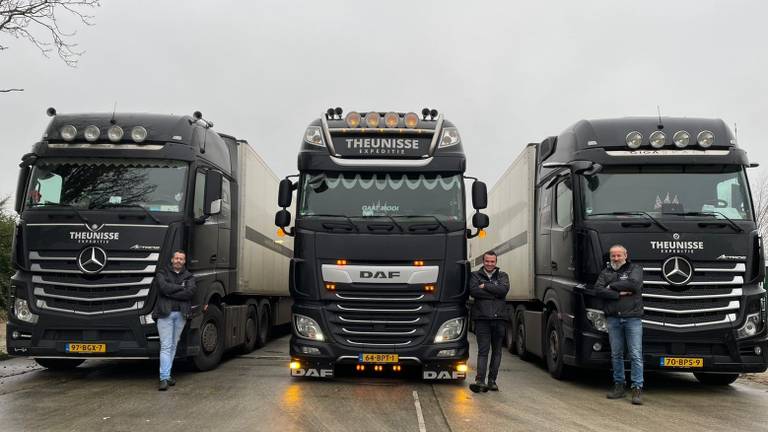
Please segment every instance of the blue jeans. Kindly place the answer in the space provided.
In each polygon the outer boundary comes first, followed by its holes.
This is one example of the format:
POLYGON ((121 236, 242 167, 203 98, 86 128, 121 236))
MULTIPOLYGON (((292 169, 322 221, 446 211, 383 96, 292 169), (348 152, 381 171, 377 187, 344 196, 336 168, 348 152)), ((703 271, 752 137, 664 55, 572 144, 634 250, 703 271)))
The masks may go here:
POLYGON ((186 320, 179 311, 172 311, 169 316, 157 319, 157 324, 160 340, 160 380, 167 380, 171 375, 171 371, 173 360, 175 356, 177 345, 186 323, 186 320))
POLYGON ((614 383, 621 384, 625 384, 624 349, 626 344, 629 354, 631 365, 631 388, 643 389, 643 367, 642 344, 642 318, 630 318, 608 317, 607 320, 610 344, 614 383))

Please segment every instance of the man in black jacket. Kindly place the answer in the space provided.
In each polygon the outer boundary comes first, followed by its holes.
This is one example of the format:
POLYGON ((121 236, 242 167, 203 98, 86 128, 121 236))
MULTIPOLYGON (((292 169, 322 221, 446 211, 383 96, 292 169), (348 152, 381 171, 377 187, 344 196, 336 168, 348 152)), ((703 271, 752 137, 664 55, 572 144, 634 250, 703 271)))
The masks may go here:
POLYGON ((622 399, 626 393, 625 386, 624 347, 626 342, 631 363, 632 403, 638 405, 642 404, 641 394, 643 385, 642 330, 643 303, 641 291, 643 283, 643 270, 641 266, 632 263, 628 260, 626 247, 620 245, 614 245, 609 249, 610 261, 598 277, 594 287, 597 295, 604 299, 604 312, 607 318, 607 322, 611 352, 614 386, 612 391, 606 396, 610 399, 622 399))
POLYGON ((194 295, 196 287, 194 276, 185 268, 186 258, 185 251, 174 251, 171 261, 171 268, 161 268, 157 273, 154 280, 158 295, 153 314, 156 321, 160 339, 160 377, 159 390, 164 391, 177 383, 171 375, 171 370, 178 342, 191 312, 191 301, 194 295))
POLYGON ((505 332, 505 315, 506 303, 505 298, 509 288, 509 279, 507 274, 496 267, 497 257, 495 252, 490 251, 483 254, 483 264, 482 268, 471 274, 469 289, 471 295, 474 299, 471 314, 475 324, 475 331, 478 348, 476 381, 468 387, 474 392, 499 391, 496 381, 501 360, 502 343, 505 332), (493 349, 490 364, 490 370, 487 376, 488 380, 486 385, 486 370, 488 366, 488 356, 489 348, 493 349))

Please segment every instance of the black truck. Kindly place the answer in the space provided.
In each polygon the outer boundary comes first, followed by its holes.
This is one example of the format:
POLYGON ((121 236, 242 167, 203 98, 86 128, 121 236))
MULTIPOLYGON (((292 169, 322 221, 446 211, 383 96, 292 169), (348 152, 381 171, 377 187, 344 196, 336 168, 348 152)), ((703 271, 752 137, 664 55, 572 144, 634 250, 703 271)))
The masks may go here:
POLYGON ((483 251, 494 248, 499 255, 499 265, 509 271, 512 289, 509 294, 507 345, 522 357, 534 355, 545 359, 551 375, 561 379, 572 366, 610 368, 610 350, 601 300, 594 295, 593 284, 608 260, 608 249, 616 243, 627 247, 630 260, 644 267, 644 359, 646 368, 692 372, 703 383, 730 384, 743 372, 765 372, 768 362, 766 295, 763 285, 765 271, 762 239, 757 230, 746 170, 751 165, 727 125, 721 120, 686 118, 622 118, 578 122, 558 136, 528 145, 490 193, 489 216, 495 221, 486 238, 473 240, 470 253, 475 265, 480 265, 483 251))
MULTIPOLYGON (((299 180, 283 179, 279 191, 279 211, 275 218, 276 225, 295 238, 290 270, 290 290, 293 301, 293 333, 290 343, 292 376, 333 377, 336 365, 346 365, 367 373, 399 372, 405 367, 421 368, 423 379, 465 379, 468 357, 466 300, 470 266, 467 256, 467 239, 478 234, 465 226, 465 156, 457 128, 434 110, 424 109, 421 117, 413 112, 349 112, 343 119, 341 108, 330 109, 306 129, 298 158, 299 180), (295 226, 287 230, 292 215, 287 211, 294 189, 297 193, 295 226)), ((472 185, 475 229, 482 230, 488 223, 488 217, 478 211, 486 206, 486 185, 476 180, 472 185)))
POLYGON ((11 259, 17 271, 12 278, 7 340, 8 354, 34 357, 41 366, 58 369, 74 368, 88 358, 157 358, 159 351, 159 336, 151 313, 158 293, 152 282, 157 269, 170 263, 171 253, 179 248, 187 252, 187 266, 196 277, 198 289, 193 303, 196 311, 179 344, 177 357, 189 358, 199 371, 216 367, 226 349, 237 347, 247 352, 266 342, 271 325, 289 321, 290 303, 284 272, 288 268, 289 244, 280 244, 264 232, 273 232, 271 214, 265 203, 272 202, 277 180, 246 142, 215 132, 198 111, 192 116, 141 114, 58 114, 49 108, 52 119, 42 138, 22 160, 14 206, 19 215, 11 259))

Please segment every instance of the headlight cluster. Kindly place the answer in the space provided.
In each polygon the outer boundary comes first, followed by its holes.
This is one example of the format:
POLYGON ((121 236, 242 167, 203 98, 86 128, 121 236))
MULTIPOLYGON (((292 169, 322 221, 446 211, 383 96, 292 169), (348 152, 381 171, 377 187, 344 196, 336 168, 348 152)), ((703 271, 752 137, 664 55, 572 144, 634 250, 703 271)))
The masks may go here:
POLYGON ((762 318, 762 312, 747 315, 744 325, 737 330, 737 338, 740 339, 751 337, 757 334, 761 330, 762 318))
POLYGON ((438 148, 449 147, 460 143, 461 139, 458 130, 454 127, 445 127, 442 132, 442 136, 439 143, 438 148))
MULTIPOLYGON (((692 135, 683 129, 674 133, 672 137, 672 141, 677 148, 685 148, 690 144, 692 135)), ((634 149, 640 148, 644 144, 642 132, 637 131, 633 131, 626 134, 625 141, 629 148, 634 149)), ((654 131, 649 136, 649 144, 654 148, 663 148, 667 143, 667 137, 665 133, 661 131, 654 131)), ((711 131, 705 130, 699 133, 696 138, 696 142, 700 147, 705 148, 711 147, 714 143, 715 137, 711 131)))
MULTIPOLYGON (((345 122, 348 128, 354 128, 362 127, 373 128, 380 128, 383 121, 385 127, 390 129, 397 128, 401 123, 401 118, 399 114, 395 112, 388 112, 384 114, 383 119, 379 112, 372 111, 367 113, 363 118, 359 112, 351 111, 345 117, 345 122)), ((402 122, 405 128, 412 129, 418 128, 419 118, 415 112, 410 112, 403 115, 402 122)))
MULTIPOLYGON (((126 133, 120 125, 112 125, 107 130, 106 138, 110 141, 115 143, 121 141, 126 133)), ((95 125, 88 125, 83 132, 83 138, 89 142, 97 142, 101 137, 101 129, 95 125)), ((141 143, 145 141, 148 135, 147 129, 142 126, 134 126, 130 131, 131 140, 136 143, 141 143)), ((64 125, 59 132, 61 137, 64 141, 71 142, 77 138, 78 131, 76 127, 72 125, 64 125)))
POLYGON ((318 146, 325 146, 324 140, 322 136, 322 131, 321 127, 317 126, 309 126, 305 132, 304 141, 310 144, 318 146))
POLYGON ((293 316, 295 329, 298 336, 308 339, 319 341, 324 341, 324 336, 319 324, 313 319, 304 315, 294 314, 293 316))
POLYGON ((607 321, 604 312, 599 310, 593 309, 587 309, 587 318, 595 329, 602 332, 608 332, 607 321))
POLYGON ((458 340, 463 334, 465 318, 461 317, 457 318, 451 319, 441 325, 436 333, 434 341, 436 343, 450 342, 458 340))
POLYGON ((15 317, 21 321, 33 324, 37 323, 38 319, 38 315, 32 313, 29 307, 27 300, 23 299, 16 298, 13 305, 15 317))

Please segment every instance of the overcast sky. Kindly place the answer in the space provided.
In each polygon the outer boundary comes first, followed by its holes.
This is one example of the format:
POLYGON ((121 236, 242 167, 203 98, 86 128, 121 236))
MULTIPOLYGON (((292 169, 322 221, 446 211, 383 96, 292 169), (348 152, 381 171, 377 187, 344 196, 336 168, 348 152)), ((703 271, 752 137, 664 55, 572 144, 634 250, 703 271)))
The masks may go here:
POLYGON ((419 111, 425 106, 439 110, 459 128, 468 156, 468 172, 493 184, 526 144, 556 134, 580 119, 656 114, 658 104, 665 116, 722 117, 729 125, 737 124, 739 141, 754 162, 767 162, 768 66, 768 2, 762 0, 682 1, 563 1, 559 2, 407 1, 368 2, 360 1, 102 1, 93 27, 65 26, 79 31, 75 38, 85 52, 77 69, 69 68, 55 56, 47 60, 29 42, 3 39, 11 48, 0 53, 0 88, 21 87, 24 93, 0 93, 0 195, 14 194, 18 159, 39 139, 48 121, 44 109, 53 105, 60 112, 110 112, 117 101, 118 111, 189 114, 198 109, 215 122, 215 129, 248 140, 279 176, 296 173, 296 152, 306 125, 332 105, 356 111, 377 110, 419 111))

